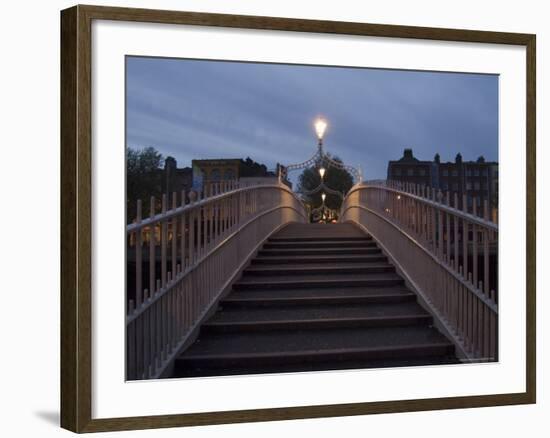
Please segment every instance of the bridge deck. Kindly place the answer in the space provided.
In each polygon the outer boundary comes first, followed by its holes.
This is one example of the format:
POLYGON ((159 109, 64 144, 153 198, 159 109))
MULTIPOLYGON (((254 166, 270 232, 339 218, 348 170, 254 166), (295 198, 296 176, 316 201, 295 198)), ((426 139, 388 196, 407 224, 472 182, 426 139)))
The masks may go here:
POLYGON ((433 327, 433 318, 416 302, 416 295, 407 288, 393 266, 370 237, 351 224, 290 224, 272 236, 234 285, 231 293, 221 301, 215 314, 203 324, 198 338, 175 362, 176 377, 263 373, 457 363, 453 344, 433 327))

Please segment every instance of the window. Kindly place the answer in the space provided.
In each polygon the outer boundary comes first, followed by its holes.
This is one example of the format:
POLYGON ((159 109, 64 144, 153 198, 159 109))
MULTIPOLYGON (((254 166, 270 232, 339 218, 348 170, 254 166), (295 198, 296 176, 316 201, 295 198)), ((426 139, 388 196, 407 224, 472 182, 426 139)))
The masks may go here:
POLYGON ((482 172, 482 176, 487 176, 487 169, 483 169, 482 172))
POLYGON ((215 181, 219 181, 221 178, 221 174, 220 169, 216 168, 214 169, 212 169, 210 173, 210 180, 215 181))
POLYGON ((421 176, 425 176, 426 173, 425 168, 424 170, 423 168, 419 170, 419 175, 421 176))
POLYGON ((442 183, 441 185, 441 189, 444 190, 448 190, 448 184, 446 183, 442 183))
POLYGON ((466 171, 466 176, 470 177, 472 176, 472 172, 471 169, 468 168, 466 171))
POLYGON ((458 191, 458 183, 453 183, 452 187, 453 191, 458 191))
POLYGON ((475 169, 474 172, 474 176, 479 176, 479 169, 475 169))
POLYGON ((480 184, 479 182, 475 182, 474 186, 475 190, 480 190, 480 184))
POLYGON ((459 176, 458 175, 458 171, 457 170, 453 170, 452 172, 452 176, 455 177, 459 176))
POLYGON ((399 168, 395 168, 394 171, 394 175, 396 176, 400 176, 401 174, 401 169, 399 168))
POLYGON ((442 175, 446 177, 447 175, 448 177, 448 171, 449 170, 445 169, 442 171, 442 175))
POLYGON ((224 175, 224 179, 227 180, 232 180, 236 179, 235 174, 235 173, 234 169, 226 169, 224 175))
POLYGON ((407 175, 409 176, 413 176, 414 174, 414 169, 410 168, 407 171, 407 175))
POLYGON ((472 190, 472 184, 471 182, 467 182, 466 185, 466 189, 468 190, 472 190))

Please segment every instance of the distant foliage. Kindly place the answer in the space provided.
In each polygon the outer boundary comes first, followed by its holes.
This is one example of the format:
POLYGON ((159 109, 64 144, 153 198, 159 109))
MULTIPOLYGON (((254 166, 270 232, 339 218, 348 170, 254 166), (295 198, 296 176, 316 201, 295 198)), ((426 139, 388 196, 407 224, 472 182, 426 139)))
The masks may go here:
POLYGON ((127 203, 127 223, 132 222, 136 216, 136 206, 138 198, 142 200, 142 213, 145 217, 149 215, 149 207, 151 195, 160 198, 162 194, 162 176, 163 156, 153 147, 149 147, 142 149, 135 149, 128 147, 126 154, 126 181, 127 203))
MULTIPOLYGON (((331 189, 340 191, 345 195, 353 185, 353 178, 351 174, 345 170, 334 167, 324 164, 326 171, 324 178, 325 185, 331 189)), ((310 191, 318 187, 321 182, 321 178, 319 174, 319 169, 322 163, 318 163, 315 167, 305 169, 299 177, 298 191, 310 191)), ((341 198, 336 195, 327 193, 325 204, 329 209, 338 209, 341 205, 341 198)), ((313 208, 317 208, 322 204, 321 191, 317 193, 305 197, 306 201, 313 208)), ((337 157, 332 157, 333 160, 342 163, 341 159, 337 157)))
POLYGON ((263 177, 269 174, 267 167, 263 164, 256 162, 249 157, 245 159, 241 159, 240 167, 239 172, 241 177, 263 177))

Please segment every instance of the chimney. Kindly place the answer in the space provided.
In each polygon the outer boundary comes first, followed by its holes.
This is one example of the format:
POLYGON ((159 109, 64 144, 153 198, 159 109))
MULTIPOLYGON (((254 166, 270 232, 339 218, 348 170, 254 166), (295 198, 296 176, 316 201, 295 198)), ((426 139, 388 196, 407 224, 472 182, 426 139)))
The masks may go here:
POLYGON ((404 148, 404 153, 403 158, 408 160, 412 160, 414 158, 413 155, 413 150, 410 148, 406 148, 405 150, 404 148))

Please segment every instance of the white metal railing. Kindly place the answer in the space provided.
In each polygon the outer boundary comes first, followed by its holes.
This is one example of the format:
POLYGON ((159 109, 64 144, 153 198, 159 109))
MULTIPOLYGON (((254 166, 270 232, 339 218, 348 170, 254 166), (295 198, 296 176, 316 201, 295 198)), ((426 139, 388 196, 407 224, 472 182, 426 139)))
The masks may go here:
POLYGON ((161 202, 161 211, 157 214, 157 200, 151 197, 149 216, 143 219, 142 202, 137 201, 137 219, 127 226, 127 285, 128 301, 126 322, 127 326, 127 380, 157 378, 174 357, 219 296, 224 291, 265 239, 285 223, 308 220, 304 205, 288 187, 281 183, 241 187, 235 182, 225 182, 208 188, 207 197, 196 199, 191 195, 172 193, 170 209, 168 205, 168 196, 164 195, 161 202))
POLYGON ((498 356, 498 225, 490 220, 489 205, 485 199, 482 209, 478 209, 477 199, 473 198, 471 209, 465 195, 461 197, 418 185, 386 181, 359 184, 353 187, 347 195, 341 209, 341 220, 354 222, 365 228, 379 243, 434 312, 447 332, 452 336, 462 356, 467 359, 479 361, 495 361, 498 356))

